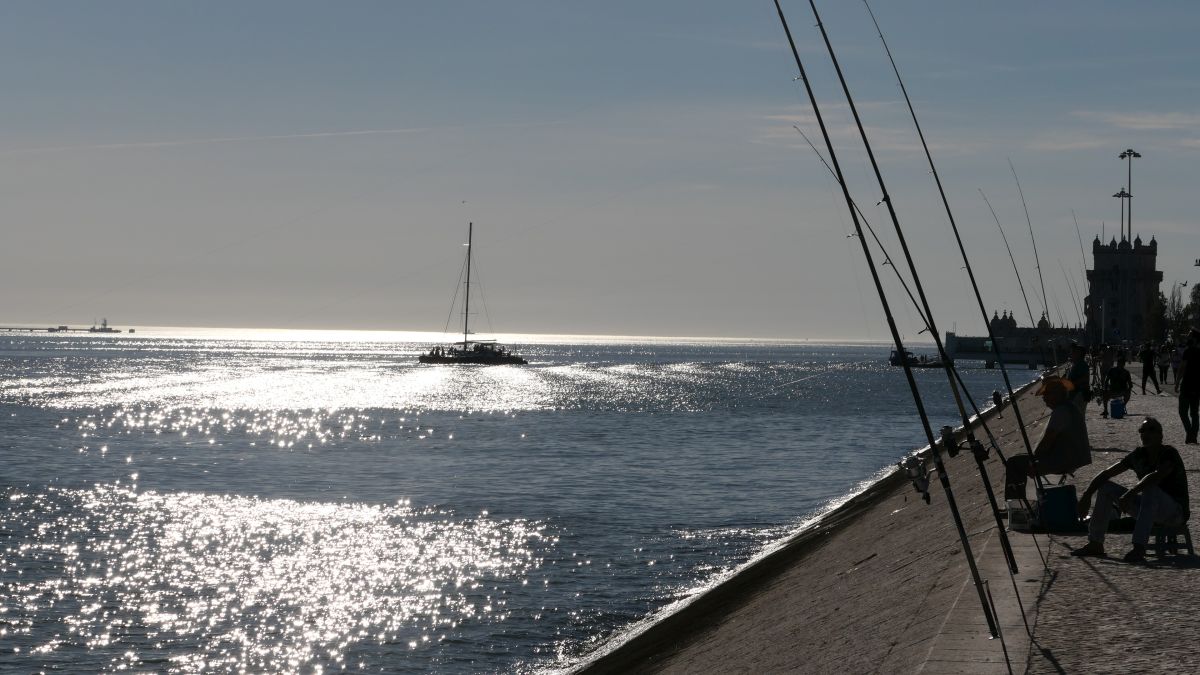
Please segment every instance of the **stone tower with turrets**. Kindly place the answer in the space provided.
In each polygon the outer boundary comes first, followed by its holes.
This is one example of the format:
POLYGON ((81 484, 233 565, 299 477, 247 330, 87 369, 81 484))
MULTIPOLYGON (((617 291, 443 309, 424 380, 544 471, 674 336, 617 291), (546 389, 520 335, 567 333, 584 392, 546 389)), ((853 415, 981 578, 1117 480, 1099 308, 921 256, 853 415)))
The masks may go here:
POLYGON ((1132 243, 1123 237, 1119 243, 1114 239, 1108 244, 1101 243, 1098 237, 1093 241, 1093 269, 1086 271, 1089 287, 1089 294, 1085 301, 1087 320, 1087 334, 1092 343, 1116 343, 1127 342, 1134 344, 1156 337, 1147 335, 1146 328, 1152 307, 1158 296, 1163 273, 1156 269, 1157 243, 1153 237, 1147 245, 1138 236, 1132 243))

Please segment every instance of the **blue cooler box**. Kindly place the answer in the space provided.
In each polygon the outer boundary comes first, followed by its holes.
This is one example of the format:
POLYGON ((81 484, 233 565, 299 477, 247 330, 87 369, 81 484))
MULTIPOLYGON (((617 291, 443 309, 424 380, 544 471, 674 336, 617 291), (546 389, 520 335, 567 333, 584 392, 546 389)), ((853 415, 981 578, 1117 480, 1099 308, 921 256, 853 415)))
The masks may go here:
POLYGON ((1076 487, 1072 484, 1045 488, 1044 495, 1040 504, 1041 518, 1041 524, 1046 531, 1055 532, 1073 532, 1081 530, 1081 524, 1078 518, 1076 487))
POLYGON ((1124 401, 1121 399, 1115 399, 1110 401, 1110 417, 1112 418, 1119 419, 1124 417, 1126 413, 1126 409, 1124 401))

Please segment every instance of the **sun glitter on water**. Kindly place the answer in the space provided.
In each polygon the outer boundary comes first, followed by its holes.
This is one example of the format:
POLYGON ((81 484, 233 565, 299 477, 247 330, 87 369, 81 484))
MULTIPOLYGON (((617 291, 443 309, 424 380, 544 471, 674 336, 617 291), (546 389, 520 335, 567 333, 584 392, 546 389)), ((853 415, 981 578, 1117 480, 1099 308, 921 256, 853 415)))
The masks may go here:
POLYGON ((504 592, 489 594, 488 581, 521 579, 540 564, 539 551, 547 544, 541 523, 493 519, 485 515, 463 519, 434 509, 414 510, 406 502, 390 506, 301 502, 189 493, 157 494, 115 484, 86 490, 53 490, 37 496, 12 491, 2 525, 20 544, 4 553, 2 571, 11 580, 6 595, 13 600, 2 621, 10 640, 33 633, 34 622, 56 621, 54 632, 39 626, 37 634, 55 636, 32 646, 32 653, 51 656, 66 645, 114 653, 113 646, 124 646, 102 669, 162 668, 187 672, 223 671, 292 672, 324 662, 344 669, 348 650, 362 643, 418 645, 441 640, 462 621, 503 623, 509 612, 504 592))

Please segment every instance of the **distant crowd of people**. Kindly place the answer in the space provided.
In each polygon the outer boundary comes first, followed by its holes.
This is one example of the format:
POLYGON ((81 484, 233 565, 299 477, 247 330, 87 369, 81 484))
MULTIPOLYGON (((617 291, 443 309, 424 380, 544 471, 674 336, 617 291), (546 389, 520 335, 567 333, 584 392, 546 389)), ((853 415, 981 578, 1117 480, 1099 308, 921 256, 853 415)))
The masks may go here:
MULTIPOLYGON (((1135 355, 1142 367, 1141 394, 1147 395, 1147 383, 1153 384, 1155 395, 1161 394, 1163 385, 1174 382, 1174 390, 1179 396, 1179 415, 1185 431, 1186 443, 1196 445, 1200 424, 1200 332, 1193 329, 1181 344, 1165 342, 1157 346, 1149 342, 1145 343, 1135 355)), ((1121 399, 1127 404, 1134 391, 1133 377, 1126 368, 1130 351, 1125 348, 1112 345, 1100 345, 1091 350, 1090 383, 1097 392, 1096 399, 1102 408, 1101 416, 1107 417, 1111 399, 1121 399)))
MULTIPOLYGON (((1141 445, 1098 474, 1081 494, 1076 505, 1079 518, 1089 514, 1087 544, 1071 552, 1077 556, 1104 556, 1104 544, 1110 521, 1123 513, 1134 516, 1132 548, 1124 557, 1127 562, 1143 561, 1154 525, 1180 526, 1191 516, 1186 471, 1178 449, 1163 443, 1163 425, 1154 417, 1143 417, 1138 430, 1141 445), (1138 480, 1128 488, 1111 480, 1131 470, 1138 480)), ((1005 499, 1025 500, 1027 477, 1070 474, 1092 462, 1085 416, 1087 403, 1098 400, 1107 418, 1110 401, 1120 399, 1127 404, 1134 390, 1134 380, 1127 367, 1129 351, 1113 345, 1100 345, 1089 352, 1081 345, 1072 345, 1070 365, 1064 377, 1045 377, 1036 393, 1052 411, 1032 454, 1014 455, 1006 460, 1005 499)), ((1141 394, 1147 394, 1147 381, 1153 385, 1157 396, 1170 375, 1179 398, 1178 409, 1187 444, 1196 444, 1200 423, 1200 330, 1192 330, 1181 345, 1145 343, 1134 356, 1142 366, 1141 394)))

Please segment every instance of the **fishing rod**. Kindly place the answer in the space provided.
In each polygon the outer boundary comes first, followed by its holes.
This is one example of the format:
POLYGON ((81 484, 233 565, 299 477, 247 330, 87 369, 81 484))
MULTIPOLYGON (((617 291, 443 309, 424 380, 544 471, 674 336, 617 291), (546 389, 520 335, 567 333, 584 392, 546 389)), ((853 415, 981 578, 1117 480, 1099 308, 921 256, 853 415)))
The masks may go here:
POLYGON ((1079 322, 1082 323, 1082 314, 1076 293, 1074 283, 1065 268, 1060 258, 1058 261, 1060 268, 1064 275, 1070 296, 1076 312, 1076 317, 1079 322))
MULTIPOLYGON (((932 459, 949 506, 990 633, 994 637, 1000 637, 999 630, 971 549, 970 541, 954 497, 948 474, 943 463, 911 366, 906 358, 900 360, 924 431, 928 440, 932 459)), ((898 353, 903 355, 905 350, 868 246, 843 173, 817 101, 785 17, 779 0, 774 0, 778 15, 785 32, 808 97, 819 126, 847 206, 880 299, 898 353)), ((934 338, 940 343, 936 331, 932 330, 934 338)))
POLYGON ((1049 310, 1049 306, 1046 300, 1046 292, 1035 239, 1031 221, 1027 206, 1019 180, 1013 164, 1010 157, 1008 162, 1018 189, 1019 194, 1027 220, 1035 257, 1035 263, 1041 287, 1043 303, 1044 314, 1048 316, 1049 310))
MULTIPOLYGON (((1012 386, 1008 379, 1008 372, 1003 359, 998 342, 991 333, 991 324, 988 320, 988 314, 983 304, 983 300, 980 296, 978 284, 975 279, 970 257, 968 257, 957 225, 939 174, 929 149, 929 143, 925 141, 925 136, 912 103, 912 97, 908 95, 908 90, 900 73, 900 69, 896 62, 878 21, 871 9, 869 2, 864 0, 863 4, 870 15, 871 21, 874 25, 892 68, 906 103, 924 150, 926 159, 929 163, 930 171, 933 175, 951 226, 956 242, 959 246, 959 251, 970 279, 978 302, 980 315, 982 315, 985 327, 988 328, 991 343, 1001 367, 1009 394, 1009 400, 1014 400, 1014 394, 1012 386)), ((983 480, 986 493, 996 522, 997 530, 1002 532, 1001 540, 1009 565, 1009 577, 1016 592, 1016 581, 1012 576, 1019 570, 1011 547, 1008 543, 1007 532, 1001 517, 1000 508, 996 502, 996 497, 991 488, 991 480, 988 475, 988 468, 984 465, 985 453, 974 452, 980 476, 983 480)), ((886 193, 888 188, 883 185, 883 178, 872 151, 861 120, 857 113, 853 115, 858 125, 859 135, 863 137, 863 142, 868 148, 868 154, 875 169, 876 178, 880 184, 880 189, 886 193)), ((900 227, 900 223, 895 214, 895 210, 889 198, 888 205, 888 212, 892 219, 893 224, 911 268, 913 277, 917 277, 917 273, 900 227)), ((970 422, 955 392, 955 402, 958 402, 964 428, 967 435, 967 441, 972 444, 973 449, 977 447, 977 442, 972 434, 970 422)), ((1020 409, 1014 402, 1014 409, 1018 414, 1018 421, 1022 439, 1025 443, 1026 452, 1032 459, 1032 444, 1028 439, 1024 423, 1020 416, 1020 409)), ((854 109, 852 99, 844 76, 838 67, 839 78, 852 110, 854 109)), ((829 50, 830 58, 835 58, 827 33, 821 24, 822 34, 826 40, 826 45, 829 50)), ((926 307, 926 312, 929 311, 928 303, 922 290, 922 300, 926 307)), ((816 5, 810 0, 810 4, 816 14, 816 5)), ((1023 607, 1020 613, 1024 621, 1025 612, 1023 607)), ((821 17, 816 17, 819 26, 821 17)), ((949 387, 955 388, 952 380, 949 387)), ((1047 562, 1042 555, 1043 565, 1047 562)), ((918 291, 921 291, 918 280, 918 291)), ((939 348, 942 342, 938 341, 939 348)), ((1038 549, 1040 556, 1040 545, 1038 549)), ((1026 632, 1028 627, 1026 622, 1026 632)))
MULTIPOLYGON (((962 428, 977 465, 997 527, 1004 554, 1009 567, 1010 580, 1016 589, 1015 575, 1017 571, 1017 565, 984 463, 987 451, 975 437, 970 419, 963 405, 954 377, 955 371, 937 328, 929 302, 879 166, 858 110, 824 24, 813 0, 808 2, 845 97, 882 194, 880 203, 885 204, 918 294, 933 338, 943 364, 951 391, 962 420, 962 428)), ((980 579, 972 557, 970 562, 980 602, 984 609, 993 637, 999 637, 1003 646, 1004 640, 995 622, 994 606, 989 606, 990 597, 980 579)), ((943 444, 949 454, 954 455, 958 447, 952 427, 944 427, 941 432, 943 444)), ((1008 663, 1008 655, 1005 647, 1005 658, 1008 663)))
MULTIPOLYGON (((909 270, 920 297, 924 317, 938 350, 952 393, 963 423, 963 427, 978 462, 998 528, 1003 531, 1003 525, 983 460, 986 456, 986 450, 974 437, 970 419, 963 405, 956 382, 957 372, 942 342, 940 334, 932 317, 932 312, 906 241, 873 151, 837 58, 814 2, 810 0, 810 5, 851 110, 883 196, 880 202, 886 205, 907 262, 909 270)), ((1002 534, 1003 548, 1011 569, 1015 572, 1016 562, 1007 541, 1007 534, 1002 534)), ((947 444, 949 453, 956 454, 952 442, 947 444)))
MULTIPOLYGON (((983 199, 991 212, 1001 234, 1013 267, 1030 320, 1032 326, 1036 326, 1037 322, 1033 317, 1031 309, 1021 276, 1013 254, 1005 233, 996 213, 982 188, 977 188, 983 199)), ((984 310, 984 315, 986 319, 986 310, 984 310)), ((990 333, 988 337, 992 337, 990 333)))
MULTIPOLYGON (((884 258, 884 262, 880 266, 890 266, 900 284, 927 330, 931 330, 929 323, 921 309, 912 291, 864 213, 855 201, 854 207, 858 212, 859 216, 874 240, 884 258)), ((804 139, 820 161, 836 181, 837 175, 819 150, 811 140, 796 124, 792 126, 804 139)), ((977 418, 981 417, 982 413, 976 404, 959 372, 955 366, 954 373, 956 380, 977 418)), ((1003 461, 1004 457, 1002 449, 985 421, 980 418, 980 424, 987 435, 992 446, 1003 461)))
MULTIPOLYGON (((899 85, 912 119, 945 210, 973 290, 996 360, 999 364, 1012 407, 1015 413, 1017 425, 1024 444, 1027 455, 1033 463, 1033 447, 1028 435, 1000 347, 988 318, 971 262, 964 245, 938 171, 905 84, 889 46, 868 1, 864 0, 864 5, 876 29, 899 85)), ((1000 526, 999 513, 985 467, 981 459, 977 457, 979 469, 1000 531, 1005 532, 1004 526, 1000 526)), ((1011 576, 1018 571, 1010 549, 1007 553, 1010 561, 1010 578, 1016 591, 1015 579, 1011 576)), ((1036 538, 1032 538, 1045 568, 1048 562, 1036 542, 1036 538)), ((1035 485, 1040 494, 1043 488, 1040 477, 1035 476, 1035 485)), ((1016 272, 1016 265, 1005 235, 1005 243, 1016 272)), ((1016 597, 1020 605, 1019 591, 1016 597)), ((1001 542, 1007 542, 1006 535, 1001 542)), ((1024 611, 1022 606, 1022 617, 1024 621, 1024 611)), ((1027 312, 1029 307, 1026 296, 1027 312)), ((1028 622, 1025 629, 1029 632, 1028 622)), ((1021 289, 1024 297, 1023 283, 1021 289)), ((997 226, 1000 221, 996 218, 997 226)), ((1019 271, 1018 280, 1020 284, 1019 271)))
POLYGON ((1087 270, 1086 255, 1078 222, 1074 209, 1070 209, 1073 219, 1081 252, 1081 268, 1084 273, 1084 281, 1086 284, 1086 274, 1087 270))

